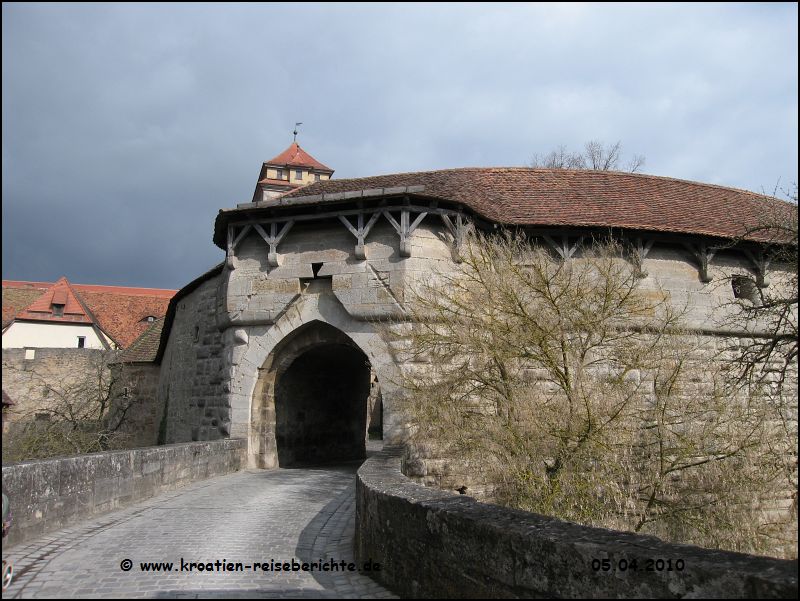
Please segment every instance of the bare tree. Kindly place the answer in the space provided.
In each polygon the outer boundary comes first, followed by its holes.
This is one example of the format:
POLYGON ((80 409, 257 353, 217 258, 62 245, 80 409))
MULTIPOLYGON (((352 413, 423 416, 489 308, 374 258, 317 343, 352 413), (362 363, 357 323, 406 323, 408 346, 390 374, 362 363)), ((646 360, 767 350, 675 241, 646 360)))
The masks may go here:
POLYGON ((777 389, 783 388, 790 374, 796 377, 798 354, 798 219, 797 184, 785 192, 789 202, 781 202, 777 197, 773 203, 765 203, 760 212, 758 225, 749 228, 732 244, 741 244, 754 241, 759 242, 760 248, 748 251, 755 262, 763 266, 756 278, 740 274, 731 274, 726 279, 733 287, 738 300, 727 304, 722 326, 743 331, 753 331, 755 335, 737 346, 734 353, 738 368, 737 375, 740 384, 759 385, 769 382, 777 389), (771 272, 768 280, 766 272, 768 268, 771 272))
POLYGON ((793 509, 797 512, 798 466, 798 221, 797 188, 796 184, 784 192, 788 202, 782 201, 775 192, 772 202, 765 202, 759 213, 759 224, 745 228, 744 233, 731 245, 742 245, 750 255, 755 268, 755 277, 750 273, 732 273, 721 280, 720 285, 732 285, 736 298, 722 306, 720 324, 723 329, 750 333, 721 346, 720 355, 729 361, 730 379, 738 394, 760 399, 772 408, 772 417, 781 430, 779 440, 789 441, 781 462, 793 496, 793 509))
POLYGON ((461 457, 472 472, 483 468, 488 500, 584 523, 656 534, 670 540, 738 550, 796 555, 794 534, 786 535, 794 515, 772 509, 786 487, 785 459, 788 445, 768 405, 744 396, 731 396, 724 363, 714 361, 706 340, 681 329, 681 317, 663 293, 642 290, 634 266, 621 259, 622 249, 612 243, 597 244, 578 258, 562 262, 522 237, 475 238, 458 269, 432 277, 409 296, 413 325, 395 328, 406 359, 407 406, 414 423, 411 445, 422 457, 461 457))
POLYGON ((571 152, 563 145, 543 156, 534 153, 530 166, 536 168, 617 171, 625 171, 634 173, 640 170, 645 164, 645 157, 641 155, 635 155, 626 163, 621 165, 622 146, 620 141, 606 146, 601 142, 594 140, 585 143, 584 152, 571 152))
POLYGON ((4 460, 15 461, 46 458, 54 456, 94 452, 126 447, 127 435, 124 427, 129 420, 136 398, 131 392, 134 383, 123 363, 112 371, 108 364, 117 358, 113 351, 88 351, 84 356, 85 362, 84 369, 78 369, 69 377, 55 377, 44 369, 28 368, 3 360, 3 378, 8 381, 10 389, 26 391, 15 399, 17 403, 14 409, 8 435, 4 437, 3 452, 4 460))

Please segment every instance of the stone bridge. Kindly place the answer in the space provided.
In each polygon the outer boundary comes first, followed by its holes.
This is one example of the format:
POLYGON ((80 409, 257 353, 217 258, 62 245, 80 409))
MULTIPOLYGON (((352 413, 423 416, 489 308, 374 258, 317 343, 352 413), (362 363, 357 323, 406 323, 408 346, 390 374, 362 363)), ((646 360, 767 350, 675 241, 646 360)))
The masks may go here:
POLYGON ((552 518, 480 503, 468 497, 419 485, 400 473, 402 448, 366 446, 370 458, 321 467, 246 469, 246 440, 238 439, 164 446, 4 465, 3 486, 12 499, 14 523, 4 558, 13 561, 17 576, 4 598, 386 598, 396 596, 440 598, 574 598, 597 597, 640 598, 797 598, 797 562, 664 543, 653 537, 580 526, 552 518))

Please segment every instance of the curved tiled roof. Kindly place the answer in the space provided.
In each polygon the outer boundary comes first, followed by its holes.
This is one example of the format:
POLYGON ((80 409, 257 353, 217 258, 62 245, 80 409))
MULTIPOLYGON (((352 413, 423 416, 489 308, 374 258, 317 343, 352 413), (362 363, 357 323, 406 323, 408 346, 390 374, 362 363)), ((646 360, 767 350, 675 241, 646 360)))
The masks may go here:
MULTIPOLYGON (((313 183, 273 200, 248 206, 249 210, 284 205, 320 204, 358 197, 359 190, 364 199, 401 192, 462 204, 489 221, 510 225, 610 227, 659 232, 674 232, 728 238, 740 237, 748 228, 760 225, 760 219, 766 211, 788 210, 789 204, 773 198, 742 190, 658 176, 605 171, 522 168, 465 168, 437 171, 395 174, 354 179, 330 180, 313 183)), ((226 220, 226 211, 217 218, 226 220)))

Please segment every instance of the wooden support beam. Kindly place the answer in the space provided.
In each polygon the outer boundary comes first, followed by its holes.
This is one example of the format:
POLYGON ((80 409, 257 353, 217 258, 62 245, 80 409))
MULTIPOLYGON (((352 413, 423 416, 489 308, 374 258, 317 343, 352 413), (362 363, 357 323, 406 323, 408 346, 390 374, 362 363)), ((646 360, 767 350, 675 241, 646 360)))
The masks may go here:
POLYGON ((684 247, 688 250, 695 260, 698 268, 699 278, 701 282, 706 283, 711 282, 713 279, 708 272, 709 263, 718 249, 708 247, 704 241, 695 246, 688 243, 683 243, 684 247))
POLYGON ((449 215, 444 214, 440 214, 442 221, 453 237, 454 242, 453 257, 456 263, 462 262, 463 258, 463 248, 466 242, 470 224, 469 220, 460 213, 454 214, 455 222, 454 224, 449 215))
POLYGON ((252 223, 253 227, 269 246, 268 257, 268 264, 272 267, 278 267, 277 252, 277 247, 280 242, 285 236, 294 224, 294 220, 288 220, 283 225, 279 231, 277 222, 272 222, 268 224, 270 228, 270 232, 268 235, 259 223, 252 223))
POLYGON ((651 249, 655 241, 654 239, 648 239, 645 243, 641 237, 637 237, 632 246, 631 253, 635 271, 635 276, 638 278, 644 278, 649 274, 643 270, 644 261, 651 249))
POLYGON ((338 214, 338 218, 356 238, 357 242, 355 249, 355 257, 361 260, 365 260, 365 241, 366 237, 373 226, 382 214, 378 212, 372 214, 368 222, 364 224, 364 212, 360 212, 357 215, 358 228, 354 227, 346 216, 338 214))
POLYGON ((237 235, 235 235, 235 225, 228 225, 228 235, 226 257, 226 266, 232 270, 236 268, 233 260, 235 256, 235 252, 236 248, 239 244, 249 232, 251 228, 251 224, 245 224, 237 235))
POLYGON ((234 254, 234 247, 233 243, 234 239, 234 226, 228 224, 227 229, 226 259, 225 263, 226 267, 232 270, 235 269, 234 260, 233 262, 234 254))
POLYGON ((398 223, 388 210, 384 210, 383 214, 399 235, 400 237, 400 257, 411 257, 410 234, 410 223, 409 216, 410 212, 407 207, 402 207, 400 210, 400 223, 398 223))
POLYGON ((570 244, 568 235, 562 235, 560 243, 557 243, 549 234, 544 234, 542 237, 559 256, 564 260, 570 259, 577 250, 583 241, 583 236, 579 237, 574 244, 570 244))
MULTIPOLYGON (((347 209, 323 211, 321 206, 316 207, 317 211, 313 213, 302 213, 262 219, 258 219, 258 223, 265 224, 290 220, 297 222, 304 221, 314 221, 341 216, 352 216, 360 213, 369 214, 382 214, 386 211, 393 211, 408 210, 412 212, 455 216, 460 212, 456 210, 439 208, 435 201, 426 206, 413 204, 407 205, 389 205, 385 200, 374 206, 361 209, 347 209)), ((253 223, 252 219, 237 221, 232 221, 230 225, 239 226, 253 223)))
POLYGON ((756 276, 756 286, 760 288, 765 288, 769 286, 769 282, 766 278, 767 271, 771 262, 771 260, 762 249, 755 253, 745 248, 741 250, 749 260, 756 276))
POLYGON ((427 215, 427 212, 421 212, 411 224, 409 228, 409 234, 413 234, 413 233, 427 215))

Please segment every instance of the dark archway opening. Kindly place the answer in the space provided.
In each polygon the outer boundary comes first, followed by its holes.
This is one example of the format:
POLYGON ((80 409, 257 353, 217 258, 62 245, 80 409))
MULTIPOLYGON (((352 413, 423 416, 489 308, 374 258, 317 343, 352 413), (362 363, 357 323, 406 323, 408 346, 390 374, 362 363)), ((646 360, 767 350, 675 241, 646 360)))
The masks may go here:
POLYGON ((366 456, 365 435, 367 427, 368 398, 371 390, 371 371, 367 356, 354 346, 336 343, 324 343, 301 353, 275 380, 275 437, 279 467, 290 467, 362 459, 366 456))

